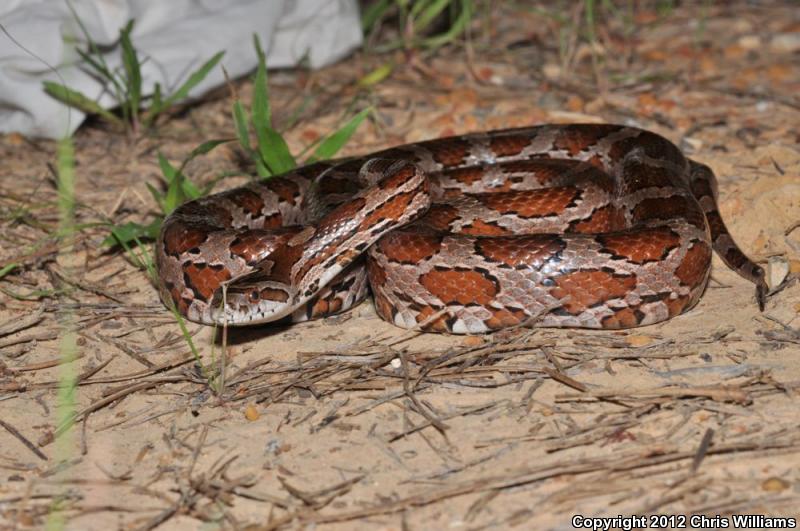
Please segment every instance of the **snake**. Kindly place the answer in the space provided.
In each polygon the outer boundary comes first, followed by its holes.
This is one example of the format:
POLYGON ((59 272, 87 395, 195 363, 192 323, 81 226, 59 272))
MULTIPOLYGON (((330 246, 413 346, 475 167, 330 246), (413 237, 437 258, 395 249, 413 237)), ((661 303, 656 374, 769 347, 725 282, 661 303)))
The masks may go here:
POLYGON ((353 308, 372 292, 377 315, 396 326, 430 332, 480 334, 517 326, 623 329, 662 322, 689 310, 698 302, 709 281, 713 249, 727 266, 756 285, 756 300, 763 311, 767 290, 764 270, 740 251, 718 211, 716 178, 708 166, 687 158, 675 144, 654 132, 630 126, 609 124, 546 124, 433 139, 385 149, 363 156, 315 162, 279 175, 184 203, 165 218, 156 242, 155 258, 160 296, 167 305, 192 322, 228 326, 297 322, 329 316, 353 308))

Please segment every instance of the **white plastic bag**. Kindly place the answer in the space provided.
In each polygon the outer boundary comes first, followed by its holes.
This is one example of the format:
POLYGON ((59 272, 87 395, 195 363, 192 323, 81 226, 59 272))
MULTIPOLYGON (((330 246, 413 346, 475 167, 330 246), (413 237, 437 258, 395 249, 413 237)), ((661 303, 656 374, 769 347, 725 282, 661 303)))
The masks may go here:
MULTIPOLYGON (((226 50, 222 63, 232 78, 240 76, 255 68, 257 60, 253 44, 253 33, 259 36, 270 67, 292 67, 306 59, 310 67, 317 68, 338 60, 360 45, 362 37, 356 0, 71 0, 71 4, 90 37, 103 50, 106 61, 111 69, 121 67, 121 56, 117 44, 120 29, 132 18, 136 21, 130 37, 142 61, 143 92, 148 95, 158 81, 165 96, 180 86, 187 76, 219 51, 226 50)), ((0 131, 54 138, 72 133, 85 118, 82 112, 68 108, 43 92, 42 81, 49 80, 79 91, 109 109, 117 104, 112 96, 103 92, 103 84, 82 68, 76 48, 87 49, 86 38, 66 0, 6 0, 0 3, 0 22, 9 34, 0 34, 0 131), (60 79, 50 67, 58 69, 60 79)), ((196 96, 225 81, 219 65, 189 95, 196 96)))

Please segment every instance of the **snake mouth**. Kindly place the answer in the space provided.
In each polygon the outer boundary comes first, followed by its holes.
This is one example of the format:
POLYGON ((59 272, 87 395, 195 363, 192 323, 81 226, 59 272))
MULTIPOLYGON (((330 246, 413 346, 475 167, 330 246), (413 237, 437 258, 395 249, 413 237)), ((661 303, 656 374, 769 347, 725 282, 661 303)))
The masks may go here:
POLYGON ((220 325, 247 325, 274 322, 290 314, 295 308, 293 302, 296 298, 292 290, 279 283, 265 282, 257 286, 251 285, 223 285, 214 292, 210 304, 212 321, 220 325))

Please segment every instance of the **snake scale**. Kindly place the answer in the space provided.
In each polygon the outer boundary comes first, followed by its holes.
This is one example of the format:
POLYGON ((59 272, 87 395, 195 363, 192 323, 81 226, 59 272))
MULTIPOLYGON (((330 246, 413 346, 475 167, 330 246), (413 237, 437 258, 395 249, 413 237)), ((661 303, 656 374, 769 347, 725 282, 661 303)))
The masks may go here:
POLYGON ((408 144, 356 158, 316 163, 184 204, 166 218, 157 242, 156 259, 162 299, 190 320, 202 323, 237 325, 313 319, 344 311, 363 300, 370 286, 378 315, 396 326, 448 333, 482 333, 518 325, 614 329, 653 324, 685 312, 697 303, 709 279, 713 248, 728 266, 756 285, 756 297, 762 310, 767 289, 763 271, 735 245, 718 211, 715 176, 707 166, 687 159, 675 145, 652 131, 612 124, 568 124, 498 130, 408 144))

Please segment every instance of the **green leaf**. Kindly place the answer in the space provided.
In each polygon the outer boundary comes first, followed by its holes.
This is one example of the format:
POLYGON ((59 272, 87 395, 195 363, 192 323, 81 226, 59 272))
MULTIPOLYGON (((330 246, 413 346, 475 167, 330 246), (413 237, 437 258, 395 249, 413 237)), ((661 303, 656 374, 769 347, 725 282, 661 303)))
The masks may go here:
POLYGON ((58 83, 47 81, 43 82, 45 92, 52 97, 72 107, 89 114, 96 114, 101 116, 111 122, 118 125, 124 124, 119 118, 99 105, 98 103, 92 100, 83 94, 58 83))
POLYGON ((242 103, 238 100, 233 103, 233 114, 236 130, 237 138, 240 145, 254 163, 255 163, 257 172, 260 177, 268 177, 271 175, 258 154, 252 148, 249 137, 249 121, 245 112, 242 103))
POLYGON ((272 176, 284 173, 296 167, 296 163, 284 138, 275 130, 271 127, 267 126, 261 126, 255 124, 259 147, 259 152, 263 161, 272 176))
POLYGON ((233 139, 227 138, 229 139, 212 139, 201 144, 192 150, 182 163, 178 171, 182 173, 186 165, 192 160, 198 156, 207 154, 219 145, 232 141, 233 139))
POLYGON ((265 54, 262 49, 257 35, 254 34, 254 44, 258 58, 257 69, 254 84, 252 106, 251 110, 253 122, 257 128, 261 125, 271 126, 271 111, 270 107, 265 54))
POLYGON ((169 183, 165 197, 163 213, 167 215, 174 211, 178 206, 184 202, 183 185, 182 187, 181 179, 177 179, 169 183))
POLYGON ((237 137, 242 148, 247 152, 252 153, 252 149, 249 137, 249 122, 243 106, 241 102, 237 100, 233 105, 233 116, 235 124, 237 137))
POLYGON ((325 138, 315 150, 311 156, 309 162, 320 160, 330 159, 344 146, 367 116, 373 110, 369 107, 359 112, 337 131, 325 138))
POLYGON ((377 21, 383 18, 391 4, 391 0, 381 0, 367 6, 362 16, 361 22, 362 30, 365 34, 369 32, 377 21))
POLYGON ((472 17, 473 9, 471 0, 461 0, 461 8, 456 19, 447 31, 444 33, 422 40, 421 45, 427 48, 436 48, 453 41, 461 34, 465 31, 472 17))
POLYGON ((168 108, 176 102, 187 97, 192 89, 200 83, 219 62, 226 52, 222 51, 216 54, 199 68, 199 69, 192 73, 186 81, 173 93, 164 101, 164 108, 168 108))
POLYGON ((123 65, 126 76, 126 90, 128 97, 128 105, 131 117, 135 117, 138 113, 141 101, 142 87, 142 80, 140 68, 140 63, 135 49, 131 41, 130 36, 133 27, 134 21, 130 20, 126 26, 120 30, 120 43, 122 50, 123 65))
POLYGON ((102 245, 109 247, 117 245, 125 247, 131 242, 141 239, 149 239, 153 240, 157 238, 161 227, 162 219, 156 219, 147 225, 143 225, 133 222, 128 222, 123 225, 112 228, 110 235, 103 240, 102 245))
POLYGON ((91 52, 96 58, 92 57, 87 53, 77 49, 78 54, 92 66, 99 73, 100 77, 104 78, 113 85, 114 89, 115 97, 118 103, 122 101, 123 88, 120 82, 117 78, 111 71, 107 64, 96 43, 92 40, 90 35, 82 20, 73 7, 71 2, 67 2, 67 6, 82 32, 91 52))
POLYGON ((159 207, 163 213, 165 209, 165 195, 149 183, 144 183, 153 197, 159 206, 159 207))
POLYGON ((391 63, 384 63, 384 64, 373 70, 358 80, 358 85, 365 88, 379 83, 388 77, 392 72, 395 66, 391 63))
POLYGON ((170 183, 175 180, 177 173, 176 169, 167 159, 163 154, 164 153, 158 152, 158 160, 160 168, 164 177, 167 183, 170 183))
POLYGON ((177 207, 184 202, 185 198, 183 191, 183 186, 182 181, 184 180, 182 174, 177 173, 175 178, 168 182, 167 190, 164 197, 163 212, 166 215, 170 214, 177 207))
POLYGON ((116 76, 110 71, 106 65, 92 57, 92 55, 77 48, 76 51, 83 61, 89 64, 95 71, 98 76, 109 82, 116 82, 116 76))
POLYGON ((181 204, 183 203, 185 199, 183 182, 185 179, 181 171, 174 167, 160 151, 158 157, 159 165, 167 183, 167 192, 161 197, 163 198, 160 205, 165 215, 170 213, 181 204))
POLYGON ((181 180, 181 188, 182 194, 186 199, 191 200, 201 197, 202 193, 200 189, 191 181, 185 178, 181 180))
POLYGON ((162 98, 161 88, 160 83, 156 82, 154 88, 149 108, 146 113, 146 116, 144 122, 147 127, 149 127, 154 123, 158 116, 166 107, 162 98))
POLYGON ((452 0, 434 0, 429 2, 419 2, 415 3, 411 11, 411 15, 414 20, 414 31, 418 33, 423 32, 426 27, 446 8, 453 3, 452 0))
POLYGON ((14 269, 20 266, 19 265, 18 263, 10 263, 0 268, 0 278, 2 278, 14 269))

